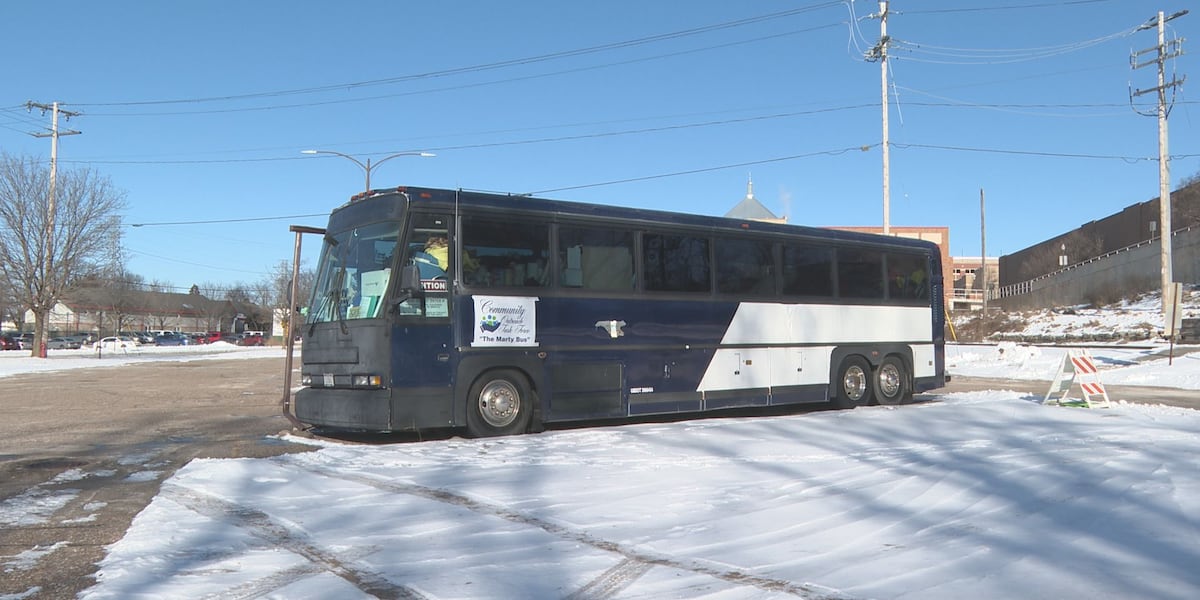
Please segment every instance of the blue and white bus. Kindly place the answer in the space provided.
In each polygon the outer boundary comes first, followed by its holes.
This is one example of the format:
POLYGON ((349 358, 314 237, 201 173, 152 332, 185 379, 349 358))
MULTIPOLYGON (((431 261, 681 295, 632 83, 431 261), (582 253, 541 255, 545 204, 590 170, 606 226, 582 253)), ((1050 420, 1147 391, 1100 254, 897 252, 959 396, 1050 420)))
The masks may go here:
POLYGON ((836 230, 456 190, 404 187, 361 194, 331 213, 303 335, 301 383, 293 404, 298 421, 323 428, 392 432, 463 428, 474 437, 539 431, 545 424, 672 414, 702 414, 725 409, 820 403, 846 408, 867 404, 897 404, 945 383, 942 257, 935 243, 836 230))

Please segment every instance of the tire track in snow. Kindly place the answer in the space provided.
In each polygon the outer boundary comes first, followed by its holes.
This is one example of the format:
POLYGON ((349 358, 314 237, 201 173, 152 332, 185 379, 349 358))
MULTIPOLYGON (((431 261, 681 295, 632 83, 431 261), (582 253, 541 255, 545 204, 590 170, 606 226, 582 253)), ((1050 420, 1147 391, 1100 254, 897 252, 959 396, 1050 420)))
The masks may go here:
MULTIPOLYGON (((246 582, 219 592, 203 596, 197 600, 253 600, 264 597, 273 592, 305 578, 322 573, 325 569, 320 565, 312 562, 308 562, 275 573, 265 577, 246 582)), ((357 549, 342 559, 356 560, 372 553, 376 549, 357 549)))
MULTIPOLYGON (((694 558, 683 558, 642 550, 616 542, 609 541, 546 519, 522 513, 501 505, 490 504, 453 491, 414 484, 381 480, 364 475, 351 474, 315 465, 302 463, 292 456, 280 456, 269 460, 283 466, 329 478, 353 482, 391 493, 410 495, 460 507, 476 513, 500 518, 515 523, 537 528, 557 537, 623 556, 625 560, 574 594, 571 598, 594 598, 591 594, 580 595, 588 587, 609 585, 603 582, 611 577, 619 588, 596 592, 609 595, 618 592, 654 567, 660 566, 712 577, 739 586, 751 586, 765 591, 790 594, 808 600, 852 600, 851 596, 823 586, 760 575, 694 558), (645 565, 644 571, 633 567, 637 564, 645 565), (633 577, 623 583, 621 577, 633 577)), ((603 599, 608 595, 595 596, 603 599)))
POLYGON ((627 558, 578 590, 566 597, 566 600, 602 600, 613 597, 618 593, 631 585, 638 579, 653 568, 651 564, 627 558))
MULTIPOLYGON (((160 494, 199 514, 213 519, 231 523, 248 531, 253 535, 275 546, 286 549, 305 558, 315 565, 336 575, 365 593, 384 600, 425 600, 424 596, 406 587, 393 584, 381 575, 356 566, 318 548, 283 526, 273 521, 267 513, 174 484, 168 483, 163 485, 160 494)), ((312 574, 310 570, 297 570, 289 577, 282 577, 271 583, 279 588, 312 574)))

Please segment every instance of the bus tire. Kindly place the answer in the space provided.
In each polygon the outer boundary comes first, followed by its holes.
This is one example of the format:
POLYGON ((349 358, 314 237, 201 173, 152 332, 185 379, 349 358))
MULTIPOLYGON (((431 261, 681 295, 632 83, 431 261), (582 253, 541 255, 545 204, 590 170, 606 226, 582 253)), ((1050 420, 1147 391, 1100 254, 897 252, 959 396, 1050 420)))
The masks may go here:
POLYGON ((873 393, 872 386, 873 379, 871 366, 862 356, 847 356, 841 363, 837 371, 837 377, 834 383, 834 407, 841 409, 849 409, 867 404, 872 398, 873 393))
POLYGON ((517 371, 509 369, 500 369, 485 373, 477 379, 470 389, 467 399, 467 430, 470 437, 488 437, 519 434, 525 432, 529 425, 532 412, 532 393, 525 377, 517 371))
POLYGON ((894 406, 902 404, 905 399, 910 396, 911 387, 909 383, 910 379, 903 360, 894 355, 888 355, 874 371, 874 398, 876 404, 894 406))

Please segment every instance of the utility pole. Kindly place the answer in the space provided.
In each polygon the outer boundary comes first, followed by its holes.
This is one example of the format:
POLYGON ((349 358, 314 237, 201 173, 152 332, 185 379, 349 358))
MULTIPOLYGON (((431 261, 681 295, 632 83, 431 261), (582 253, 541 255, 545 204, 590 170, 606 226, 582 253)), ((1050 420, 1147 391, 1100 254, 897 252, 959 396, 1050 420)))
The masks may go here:
POLYGON ((988 277, 986 251, 985 203, 985 196, 984 191, 981 187, 980 194, 980 213, 981 235, 981 263, 980 270, 982 298, 982 309, 984 318, 986 319, 988 306, 988 277))
POLYGON ((1152 64, 1157 64, 1157 87, 1131 92, 1131 105, 1133 98, 1152 92, 1157 92, 1158 104, 1156 114, 1158 125, 1159 177, 1160 238, 1162 313, 1164 317, 1164 332, 1169 338, 1175 335, 1173 320, 1168 318, 1173 302, 1172 234, 1167 119, 1169 111, 1166 94, 1168 89, 1182 85, 1184 79, 1177 79, 1173 76, 1171 82, 1165 82, 1165 64, 1167 59, 1177 57, 1182 54, 1182 39, 1172 40, 1169 45, 1165 40, 1165 23, 1187 14, 1187 9, 1165 18, 1163 12, 1159 11, 1156 17, 1139 27, 1136 31, 1157 27, 1157 45, 1151 48, 1132 53, 1130 60, 1131 68, 1135 70, 1152 64), (1154 52, 1154 58, 1143 63, 1138 62, 1140 55, 1154 52))
POLYGON ((890 39, 887 33, 888 0, 879 0, 879 12, 871 17, 880 19, 880 41, 865 55, 868 61, 879 60, 881 67, 882 141, 882 187, 883 209, 883 235, 890 235, 890 167, 889 123, 888 74, 887 51, 890 39))
MULTIPOLYGON (((53 272, 53 245, 55 229, 56 207, 56 182, 58 139, 61 135, 75 135, 82 132, 71 130, 59 130, 59 114, 64 115, 68 119, 79 114, 60 109, 58 101, 48 105, 29 101, 26 109, 31 111, 35 107, 42 110, 43 114, 48 110, 52 112, 51 129, 49 133, 31 134, 37 137, 50 137, 52 142, 51 152, 50 175, 46 222, 43 240, 42 279, 43 290, 40 298, 52 297, 55 291, 45 289, 50 286, 53 272)), ((36 338, 39 356, 45 359, 47 335, 49 331, 48 323, 44 322, 40 324, 36 338)))

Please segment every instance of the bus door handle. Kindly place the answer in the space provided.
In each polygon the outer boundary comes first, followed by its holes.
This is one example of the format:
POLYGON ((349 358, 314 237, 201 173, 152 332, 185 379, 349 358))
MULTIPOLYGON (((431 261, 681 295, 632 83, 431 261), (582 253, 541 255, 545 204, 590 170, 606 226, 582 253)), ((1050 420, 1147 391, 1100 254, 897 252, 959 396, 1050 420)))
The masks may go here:
POLYGON ((447 353, 440 353, 436 355, 436 360, 439 362, 448 362, 449 360, 449 354, 447 353))
POLYGON ((603 320, 595 322, 595 327, 603 329, 609 334, 610 338, 615 339, 625 335, 623 329, 626 325, 626 322, 622 320, 603 320))

